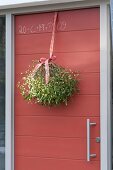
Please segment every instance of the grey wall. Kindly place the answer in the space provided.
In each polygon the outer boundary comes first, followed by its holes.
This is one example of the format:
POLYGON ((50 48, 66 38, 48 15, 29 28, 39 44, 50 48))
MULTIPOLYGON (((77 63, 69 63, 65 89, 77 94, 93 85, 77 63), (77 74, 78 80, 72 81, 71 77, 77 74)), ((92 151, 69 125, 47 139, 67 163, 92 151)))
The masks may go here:
POLYGON ((0 17, 0 170, 5 170, 5 19, 4 17, 0 17))
MULTIPOLYGON (((111 17, 111 31, 112 45, 112 104, 113 102, 113 0, 110 1, 111 17)), ((112 170, 113 168, 113 113, 112 116, 112 121, 111 119, 112 127, 112 170)), ((112 114, 113 112, 113 103, 112 105, 112 114)))
POLYGON ((111 13, 111 21, 112 33, 112 43, 113 41, 113 0, 110 1, 111 13))

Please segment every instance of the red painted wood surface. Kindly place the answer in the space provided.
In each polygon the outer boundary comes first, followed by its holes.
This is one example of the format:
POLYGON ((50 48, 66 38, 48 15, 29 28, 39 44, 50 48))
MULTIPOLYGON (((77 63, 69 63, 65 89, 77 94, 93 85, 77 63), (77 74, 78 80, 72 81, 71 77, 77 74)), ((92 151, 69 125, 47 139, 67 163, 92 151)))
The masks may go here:
MULTIPOLYGON (((79 10, 74 11, 76 10, 69 11, 59 12, 58 16, 57 29, 58 32, 66 31, 79 30, 99 29, 100 22, 100 18, 98 14, 98 10, 96 7, 95 9, 91 9, 85 10, 87 9, 79 10)), ((53 22, 53 13, 46 13, 46 17, 45 18, 45 13, 38 14, 38 18, 37 19, 37 14, 31 15, 32 14, 26 16, 26 15, 17 16, 16 19, 16 26, 17 24, 16 30, 16 34, 21 34, 21 26, 24 26, 23 31, 25 31, 25 33, 23 34, 36 33, 51 32, 52 28, 51 26, 51 22, 53 22), (37 29, 35 28, 38 27, 37 29)))
MULTIPOLYGON (((16 116, 15 120, 17 123, 15 128, 17 137, 18 136, 27 136, 31 135, 29 136, 45 137, 69 137, 86 138, 86 117, 71 117, 59 116, 61 117, 55 116, 31 116, 16 116), (38 127, 37 125, 38 123, 38 127), (81 127, 80 125, 81 123, 81 127), (65 132, 64 130, 65 128, 65 132)), ((99 136, 99 121, 98 117, 94 117, 96 118, 88 117, 93 121, 97 123, 97 125, 96 127, 92 127, 91 132, 92 130, 91 137, 91 138, 95 138, 95 136, 99 136)))
POLYGON ((27 170, 25 169, 29 170, 33 170, 31 169, 36 170, 38 169, 43 170, 61 170, 59 169, 64 170, 77 170, 75 169, 80 170, 96 170, 100 169, 99 161, 92 161, 89 163, 86 162, 86 160, 76 160, 76 161, 73 159, 57 159, 49 157, 48 158, 40 157, 31 157, 17 156, 15 160, 16 164, 16 170, 27 170), (38 167, 40 168, 37 168, 38 167))
MULTIPOLYGON (((83 31, 74 31, 60 32, 56 33, 55 50, 55 52, 64 53, 75 52, 94 51, 99 51, 99 43, 100 45, 99 36, 99 30, 87 30, 83 31)), ((49 52, 50 41, 51 37, 51 33, 45 33, 41 34, 36 34, 20 35, 16 35, 16 39, 18 43, 16 43, 16 54, 22 54, 47 53, 49 52)))
MULTIPOLYGON (((17 137, 16 136, 15 140, 17 148, 15 152, 16 155, 21 156, 21 155, 27 157, 50 157, 58 159, 65 159, 63 158, 78 160, 86 160, 86 147, 83 146, 86 146, 86 139, 76 138, 66 138, 42 137, 44 138, 40 137, 29 136, 19 137, 21 136, 17 137), (74 147, 75 144, 78 147, 74 147)), ((99 160, 99 154, 98 152, 99 148, 99 144, 95 142, 95 139, 93 139, 92 138, 91 143, 93 146, 91 150, 92 153, 96 152, 97 156, 94 160, 99 160)))
MULTIPOLYGON (((99 56, 99 51, 93 51, 89 52, 90 51, 86 52, 76 52, 64 53, 55 53, 56 56, 58 56, 55 62, 58 64, 63 65, 61 66, 70 67, 68 68, 79 70, 79 72, 86 73, 96 72, 98 73, 100 69, 99 64, 100 59, 99 56), (73 62, 74 61, 76 62, 73 62)), ((23 72, 28 68, 28 66, 31 64, 32 60, 38 59, 36 58, 40 59, 40 57, 47 57, 48 55, 48 53, 44 54, 38 54, 38 53, 36 54, 16 55, 15 58, 16 58, 15 65, 16 63, 16 68, 15 72, 16 74, 20 74, 20 69, 22 73, 23 72), (25 62, 22 62, 23 57, 25 62)))
POLYGON ((34 59, 38 59, 41 57, 48 57, 49 47, 52 29, 51 25, 54 13, 46 13, 23 15, 15 17, 15 170, 71 170, 100 170, 100 144, 95 142, 95 138, 100 135, 100 55, 99 57, 100 49, 100 36, 99 29, 100 25, 99 16, 99 8, 93 8, 89 9, 83 9, 59 12, 58 17, 55 45, 55 55, 57 56, 56 63, 74 70, 79 70, 80 76, 80 94, 72 96, 67 106, 63 105, 51 108, 42 106, 37 104, 29 104, 25 101, 24 101, 17 88, 17 82, 22 78, 20 73, 25 71, 34 59), (91 153, 96 153, 97 157, 93 159, 88 163, 86 160, 86 121, 88 117, 92 121, 97 123, 97 125, 91 128, 91 153))
POLYGON ((18 116, 63 116, 68 117, 72 116, 77 117, 95 117, 99 116, 100 112, 100 108, 99 101, 100 100, 99 95, 79 95, 75 96, 75 98, 71 97, 73 98, 69 101, 68 107, 64 106, 66 105, 60 106, 59 106, 58 110, 56 107, 52 108, 45 108, 41 106, 36 104, 32 106, 30 105, 32 104, 23 104, 23 98, 19 95, 16 92, 15 95, 15 106, 16 110, 15 115, 18 116))

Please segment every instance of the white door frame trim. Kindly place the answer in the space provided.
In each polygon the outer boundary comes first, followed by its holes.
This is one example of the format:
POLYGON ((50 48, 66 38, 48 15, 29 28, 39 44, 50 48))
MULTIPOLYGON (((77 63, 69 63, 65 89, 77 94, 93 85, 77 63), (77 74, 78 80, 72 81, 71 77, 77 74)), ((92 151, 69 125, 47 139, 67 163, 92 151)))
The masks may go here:
MULTIPOLYGON (((43 2, 31 3, 30 2, 30 7, 28 2, 28 6, 26 2, 26 7, 24 3, 23 6, 19 7, 15 5, 14 4, 14 8, 9 9, 11 8, 6 9, 4 8, 5 9, 0 8, 1 9, 0 11, 0 15, 2 14, 6 14, 6 12, 10 12, 10 13, 15 15, 16 14, 20 14, 20 13, 22 14, 36 12, 42 12, 58 10, 74 9, 81 8, 87 8, 95 6, 96 8, 96 6, 100 6, 102 0, 57 0, 58 2, 51 0, 49 0, 47 4, 47 0, 46 2, 41 1, 43 2)), ((109 4, 109 0, 106 0, 106 4, 109 4)))
POLYGON ((22 8, 4 10, 0 13, 6 15, 6 123, 5 121, 6 127, 5 144, 6 148, 5 150, 6 154, 5 165, 6 170, 14 170, 14 34, 13 36, 14 25, 13 16, 17 14, 21 14, 34 12, 43 12, 48 11, 72 9, 90 7, 100 6, 100 122, 101 140, 101 144, 100 142, 101 148, 100 152, 101 156, 101 170, 111 170, 111 136, 110 131, 111 133, 110 116, 111 112, 110 111, 110 102, 111 97, 110 92, 111 88, 110 77, 110 42, 109 44, 110 40, 109 34, 110 36, 108 17, 108 5, 106 1, 106 0, 97 1, 93 0, 92 1, 94 2, 91 2, 91 0, 87 0, 87 1, 88 2, 84 1, 62 4, 53 5, 55 4, 50 5, 38 6, 22 8))
MULTIPOLYGON (((56 1, 50 0, 37 0, 39 1, 35 0, 30 2, 29 0, 27 1, 29 2, 24 2, 23 0, 23 3, 15 2, 14 4, 13 2, 10 4, 5 2, 3 5, 0 5, 0 10, 14 9, 26 7, 24 8, 28 7, 32 8, 31 7, 39 6, 39 7, 48 5, 52 5, 56 6, 58 4, 67 4, 76 2, 74 3, 78 4, 79 2, 79 6, 81 4, 82 6, 83 2, 85 4, 91 3, 92 5, 99 4, 100 4, 101 0, 90 0, 92 1, 86 0, 54 0, 56 1)), ((107 3, 109 3, 109 0, 106 0, 107 3)))
POLYGON ((5 106, 6 104, 5 111, 5 170, 13 170, 14 168, 14 23, 13 19, 14 19, 13 15, 10 13, 6 13, 6 63, 5 65, 6 69, 5 79, 6 77, 5 98, 5 106))
POLYGON ((102 0, 100 7, 100 124, 101 142, 101 170, 111 170, 111 102, 111 79, 111 64, 110 59, 111 61, 110 50, 110 22, 108 16, 109 8, 106 4, 105 0, 102 0))

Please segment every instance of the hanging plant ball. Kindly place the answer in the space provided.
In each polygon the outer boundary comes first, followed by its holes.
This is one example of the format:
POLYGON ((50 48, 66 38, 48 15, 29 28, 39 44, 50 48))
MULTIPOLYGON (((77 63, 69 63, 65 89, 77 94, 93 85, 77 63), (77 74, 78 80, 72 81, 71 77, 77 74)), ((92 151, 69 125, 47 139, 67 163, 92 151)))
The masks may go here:
MULTIPOLYGON (((70 99, 68 98, 74 94, 72 93, 78 93, 78 82, 79 84, 78 77, 78 73, 74 73, 60 66, 53 63, 54 62, 49 62, 49 75, 50 73, 49 80, 49 81, 46 85, 45 80, 45 64, 42 64, 41 66, 36 72, 34 76, 31 76, 32 70, 27 70, 23 77, 21 82, 18 83, 18 86, 20 90, 20 92, 24 98, 25 100, 30 101, 35 103, 39 103, 43 105, 49 106, 58 105, 62 103, 65 103, 67 106, 67 101, 70 99)), ((34 68, 34 65, 31 67, 34 68)), ((35 64, 36 66, 36 61, 35 64)))

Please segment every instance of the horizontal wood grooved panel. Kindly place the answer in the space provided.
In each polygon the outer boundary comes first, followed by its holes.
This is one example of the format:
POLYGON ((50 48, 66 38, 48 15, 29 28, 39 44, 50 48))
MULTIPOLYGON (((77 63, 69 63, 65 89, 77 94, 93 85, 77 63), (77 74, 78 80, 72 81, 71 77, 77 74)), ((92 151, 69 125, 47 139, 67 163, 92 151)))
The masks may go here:
MULTIPOLYGON (((60 65, 64 67, 66 66, 74 71, 74 70, 78 70, 80 73, 93 72, 100 72, 100 65, 99 67, 100 59, 100 53, 99 51, 97 52, 88 52, 70 53, 55 53, 55 54, 57 57, 55 61, 55 63, 60 65)), ((45 57, 48 58, 48 54, 34 54, 30 55, 16 55, 15 58, 15 66, 16 66, 15 70, 15 74, 20 74, 21 72, 25 72, 29 65, 32 65, 32 61, 40 59, 41 57, 45 57)))
MULTIPOLYGON (((99 22, 100 19, 99 14, 99 8, 94 8, 96 9, 79 10, 79 9, 75 11, 76 10, 68 11, 58 12, 57 25, 57 31, 64 31, 79 30, 92 29, 96 29, 100 27, 99 22)), ((44 14, 32 14, 28 15, 16 16, 16 24, 15 22, 16 28, 16 34, 31 34, 38 33, 51 32, 52 30, 52 25, 53 21, 54 13, 46 13, 46 16, 44 12, 44 14)))
MULTIPOLYGON (((94 95, 99 95, 100 93, 100 74, 98 73, 86 73, 84 74, 80 73, 79 77, 80 83, 79 81, 80 94, 91 95, 96 94, 94 95)), ((17 83, 21 80, 22 76, 21 74, 17 74, 15 78, 15 87, 17 90, 17 83)), ((19 90, 19 88, 17 91, 18 94, 19 90)), ((77 94, 75 97, 77 98, 77 94)))
MULTIPOLYGON (((69 137, 79 137, 83 138, 86 137, 86 124, 87 118, 73 117, 67 117, 63 116, 61 117, 60 115, 56 117, 54 116, 45 116, 40 117, 32 116, 16 116, 15 119, 16 126, 15 129, 15 135, 27 135, 44 136, 69 137)), ((92 121, 97 123, 97 125, 96 126, 91 128, 92 130, 91 137, 96 137, 100 135, 99 132, 99 118, 91 118, 92 121)))
POLYGON ((98 73, 88 73, 90 74, 86 73, 88 74, 80 74, 79 78, 80 80, 79 86, 80 90, 80 94, 95 94, 99 95, 100 93, 100 74, 98 73))
MULTIPOLYGON (((86 160, 86 147, 83 146, 86 146, 86 139, 80 139, 74 138, 76 139, 56 138, 58 139, 50 138, 46 138, 28 137, 17 137, 16 135, 15 140, 16 144, 15 145, 16 149, 15 153, 16 155, 31 156, 41 156, 46 157, 61 158, 76 159, 74 160, 79 159, 86 160), (27 146, 26 144, 27 142, 27 146)), ((99 143, 96 143, 94 139, 91 139, 91 145, 93 145, 93 147, 91 149, 91 153, 97 153, 99 150, 99 143)), ((98 156, 93 160, 99 160, 99 153, 98 156)))
POLYGON ((85 170, 83 169, 92 170, 100 170, 100 162, 98 161, 94 161, 94 160, 89 163, 86 162, 86 160, 75 160, 61 159, 57 159, 45 158, 47 159, 42 158, 30 157, 16 156, 15 161, 16 166, 16 170, 38 170, 36 169, 41 170, 60 170, 58 169, 65 170, 75 170, 75 168, 79 170, 85 170))
MULTIPOLYGON (((99 30, 89 30, 87 31, 82 31, 64 32, 60 32, 56 34, 55 47, 55 52, 64 52, 81 51, 86 51, 99 50, 100 48, 99 30)), ((27 35, 23 36, 17 35, 16 38, 16 54, 22 54, 43 53, 49 53, 49 49, 51 37, 51 35, 50 33, 46 33, 46 34, 27 35), (30 43, 31 42, 33 43, 30 43)))
POLYGON ((79 95, 71 98, 71 99, 68 104, 68 107, 64 105, 57 107, 45 107, 38 104, 32 105, 33 104, 29 104, 25 101, 24 101, 22 97, 19 93, 19 91, 18 90, 15 94, 15 115, 24 115, 22 116, 28 115, 33 116, 31 115, 36 115, 54 116, 78 116, 82 117, 83 116, 100 116, 100 96, 96 95, 79 95))

